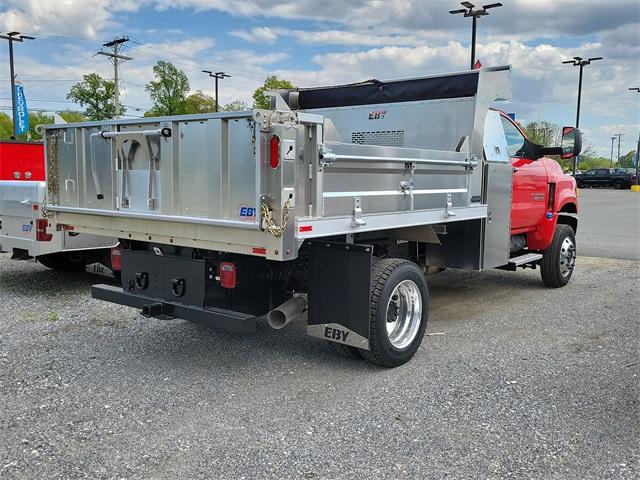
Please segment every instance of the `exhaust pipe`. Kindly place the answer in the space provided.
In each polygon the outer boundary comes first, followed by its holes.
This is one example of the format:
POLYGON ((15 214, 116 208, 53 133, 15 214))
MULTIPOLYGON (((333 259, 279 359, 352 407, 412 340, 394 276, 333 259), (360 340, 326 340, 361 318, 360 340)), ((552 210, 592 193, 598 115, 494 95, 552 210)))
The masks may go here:
POLYGON ((288 300, 267 314, 267 320, 270 326, 275 329, 281 329, 288 324, 291 320, 299 315, 307 309, 307 300, 306 295, 299 295, 288 300))

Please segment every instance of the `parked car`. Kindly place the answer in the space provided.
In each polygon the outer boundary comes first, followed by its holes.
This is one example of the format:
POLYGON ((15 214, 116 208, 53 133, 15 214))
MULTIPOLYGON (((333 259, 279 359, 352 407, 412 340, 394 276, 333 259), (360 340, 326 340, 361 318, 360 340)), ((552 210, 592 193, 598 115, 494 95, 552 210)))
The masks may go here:
POLYGON ((602 168, 591 169, 582 174, 576 174, 575 178, 577 183, 578 188, 593 187, 611 187, 619 189, 628 188, 634 183, 635 179, 634 175, 622 169, 602 168))
POLYGON ((631 175, 633 185, 634 184, 636 183, 636 168, 634 167, 632 168, 616 168, 616 173, 628 174, 631 175))

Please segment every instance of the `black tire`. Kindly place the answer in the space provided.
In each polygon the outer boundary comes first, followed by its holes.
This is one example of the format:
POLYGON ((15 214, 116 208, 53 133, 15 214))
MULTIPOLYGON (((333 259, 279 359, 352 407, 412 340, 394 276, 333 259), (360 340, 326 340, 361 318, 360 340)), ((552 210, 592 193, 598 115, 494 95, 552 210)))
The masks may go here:
POLYGON ((390 368, 399 366, 409 361, 420 347, 427 326, 429 305, 427 283, 422 270, 415 264, 409 261, 401 259, 383 259, 374 263, 371 274, 370 336, 370 350, 361 350, 362 357, 371 363, 390 368), (390 305, 391 296, 397 286, 408 279, 408 284, 415 288, 420 297, 421 303, 421 314, 415 317, 419 322, 409 343, 401 348, 394 346, 387 332, 388 314, 387 310, 390 305))
POLYGON ((584 188, 584 186, 582 182, 578 181, 576 183, 576 187, 579 188, 584 188))
POLYGON ((85 253, 73 251, 74 252, 60 252, 39 256, 37 257, 37 261, 47 268, 60 271, 75 272, 84 271, 86 266, 86 257, 85 253))
POLYGON ((543 257, 541 261, 541 274, 544 284, 549 287, 556 288, 563 287, 569 282, 574 270, 576 254, 576 249, 575 234, 571 226, 564 224, 557 224, 551 245, 543 252, 543 257))
POLYGON ((344 357, 356 360, 362 360, 363 358, 362 354, 362 350, 356 347, 335 342, 328 342, 334 350, 336 352, 340 355, 344 357))
POLYGON ((624 182, 620 181, 616 181, 614 184, 614 188, 617 189, 624 189, 625 187, 626 186, 624 182))

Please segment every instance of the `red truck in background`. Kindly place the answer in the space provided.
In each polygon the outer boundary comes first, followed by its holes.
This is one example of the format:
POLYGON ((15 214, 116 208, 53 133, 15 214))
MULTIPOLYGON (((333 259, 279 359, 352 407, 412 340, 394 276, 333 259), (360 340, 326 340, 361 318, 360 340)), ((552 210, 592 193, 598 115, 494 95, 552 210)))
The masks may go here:
POLYGON ((45 181, 44 147, 42 143, 38 142, 4 141, 0 143, 0 181, 45 181))
POLYGON ((85 270, 107 276, 113 276, 113 271, 111 267, 110 248, 117 245, 117 239, 83 234, 68 230, 58 230, 50 224, 44 213, 44 208, 46 192, 44 147, 42 142, 0 141, 0 252, 12 252, 12 258, 18 260, 37 258, 38 262, 49 268, 58 270, 77 271, 85 270))

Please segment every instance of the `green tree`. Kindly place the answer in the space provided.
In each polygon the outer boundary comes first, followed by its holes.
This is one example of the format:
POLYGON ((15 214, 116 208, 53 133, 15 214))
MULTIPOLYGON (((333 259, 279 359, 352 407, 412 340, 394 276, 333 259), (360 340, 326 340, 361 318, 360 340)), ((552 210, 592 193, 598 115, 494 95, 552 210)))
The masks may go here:
POLYGON ((47 115, 43 113, 33 112, 29 112, 29 134, 18 135, 18 139, 29 139, 33 141, 38 141, 42 139, 42 134, 37 133, 35 129, 37 125, 46 125, 54 123, 54 117, 47 115))
POLYGON ((10 138, 13 133, 12 126, 12 121, 10 116, 6 113, 2 112, 0 115, 0 139, 6 140, 10 138))
POLYGON ((146 90, 154 103, 153 109, 145 113, 145 116, 154 116, 177 115, 186 113, 186 95, 190 88, 188 79, 186 74, 169 62, 163 61, 158 61, 153 70, 156 79, 146 84, 146 90))
POLYGON ((245 102, 240 100, 236 100, 228 104, 221 106, 221 111, 225 111, 229 112, 236 111, 241 111, 248 110, 249 108, 248 104, 245 102))
MULTIPOLYGON (((115 86, 115 82, 107 79, 104 79, 96 73, 93 73, 83 76, 83 81, 72 86, 69 93, 66 98, 86 108, 85 115, 89 120, 105 120, 114 118, 116 115, 116 111, 114 103, 115 86)), ((127 110, 120 105, 118 114, 121 115, 127 110)))
POLYGON ((295 87, 289 80, 279 79, 274 75, 266 77, 264 84, 254 91, 253 98, 254 101, 253 106, 255 108, 270 109, 270 98, 265 95, 265 91, 281 89, 291 89, 295 87))
POLYGON ((83 114, 79 112, 69 111, 63 111, 57 113, 68 123, 74 123, 87 121, 87 119, 83 114))
POLYGON ((186 97, 185 102, 185 113, 193 114, 202 113, 206 113, 215 112, 216 104, 215 98, 202 92, 199 90, 194 93, 186 97))
POLYGON ((631 150, 626 154, 620 157, 619 167, 624 168, 630 168, 634 166, 633 163, 633 158, 636 152, 636 150, 631 150))
POLYGON ((532 142, 546 147, 551 146, 556 146, 560 144, 561 131, 560 127, 547 121, 542 121, 538 122, 529 122, 524 128, 526 135, 532 142))

